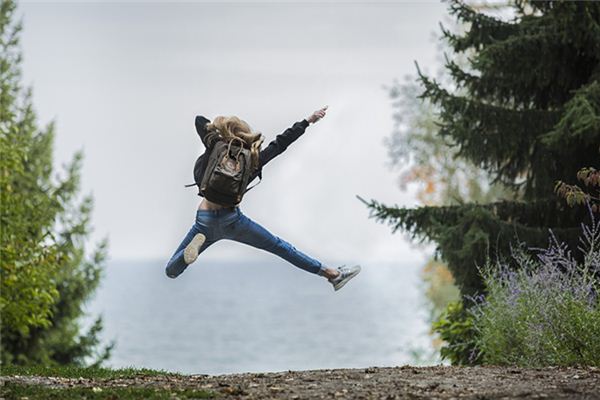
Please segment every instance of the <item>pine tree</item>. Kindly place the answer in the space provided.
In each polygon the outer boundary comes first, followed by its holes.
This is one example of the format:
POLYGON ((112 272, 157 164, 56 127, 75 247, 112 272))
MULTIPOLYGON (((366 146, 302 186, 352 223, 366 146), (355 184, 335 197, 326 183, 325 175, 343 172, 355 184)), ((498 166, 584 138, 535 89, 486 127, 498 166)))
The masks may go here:
POLYGON ((469 28, 462 34, 455 34, 442 28, 443 36, 456 54, 470 53, 468 65, 465 69, 449 58, 445 66, 453 81, 453 90, 444 88, 439 82, 419 72, 423 92, 420 97, 439 106, 440 134, 456 153, 483 170, 497 183, 513 191, 517 199, 485 203, 473 203, 412 209, 384 205, 375 200, 365 201, 376 220, 389 223, 395 231, 401 228, 415 238, 436 242, 438 254, 447 262, 463 294, 473 294, 482 290, 483 286, 476 267, 484 264, 486 257, 509 259, 510 244, 518 240, 530 246, 545 247, 549 227, 572 248, 576 248, 580 223, 586 219, 586 210, 569 208, 552 192, 557 181, 572 182, 582 167, 598 166, 600 146, 600 4, 592 2, 536 2, 516 1, 514 5, 515 17, 508 22, 476 11, 467 5, 455 0, 450 2, 450 13, 469 28))
POLYGON ((108 358, 112 345, 98 351, 98 335, 102 327, 101 318, 96 319, 89 331, 81 334, 78 319, 83 315, 83 305, 98 285, 106 252, 106 241, 101 242, 88 258, 85 253, 85 240, 90 231, 89 222, 92 200, 90 196, 78 199, 82 154, 77 152, 61 176, 53 177, 52 157, 54 128, 52 124, 44 128, 38 127, 31 100, 31 92, 21 85, 19 37, 21 25, 12 21, 16 6, 15 1, 1 0, 0 5, 0 150, 0 266, 1 358, 3 363, 77 364, 82 365, 90 359, 97 364, 108 358))

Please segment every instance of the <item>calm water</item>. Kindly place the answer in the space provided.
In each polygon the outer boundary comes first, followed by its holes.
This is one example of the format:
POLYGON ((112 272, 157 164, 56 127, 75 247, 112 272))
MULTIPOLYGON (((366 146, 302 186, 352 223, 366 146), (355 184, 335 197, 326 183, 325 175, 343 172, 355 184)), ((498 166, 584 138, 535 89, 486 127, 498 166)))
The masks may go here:
POLYGON ((103 314, 105 326, 103 340, 116 339, 117 345, 108 364, 114 367, 136 366, 188 373, 222 373, 401 365, 412 362, 410 352, 414 347, 429 347, 428 329, 418 274, 420 265, 386 264, 364 265, 361 273, 337 293, 324 279, 300 270, 270 254, 264 254, 252 263, 230 263, 208 262, 200 259, 175 280, 165 277, 163 260, 152 262, 110 262, 101 286, 88 308, 92 315, 103 314))

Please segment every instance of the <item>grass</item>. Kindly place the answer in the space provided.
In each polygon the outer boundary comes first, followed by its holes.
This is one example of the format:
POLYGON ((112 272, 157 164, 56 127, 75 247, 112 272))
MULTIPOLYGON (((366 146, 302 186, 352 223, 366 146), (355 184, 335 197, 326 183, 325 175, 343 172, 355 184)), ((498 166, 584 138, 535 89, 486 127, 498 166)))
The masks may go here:
POLYGON ((182 376, 181 374, 168 372, 163 370, 159 370, 131 368, 114 369, 95 367, 90 368, 70 366, 37 366, 2 366, 0 369, 0 376, 42 376, 72 378, 92 378, 103 379, 126 378, 130 378, 146 376, 182 376))
MULTIPOLYGON (((76 399, 97 400, 120 400, 141 399, 164 400, 210 399, 219 396, 216 392, 204 390, 190 389, 134 387, 86 387, 52 388, 41 385, 22 384, 13 382, 5 382, 0 389, 0 398, 8 400, 16 399, 41 400, 49 399, 64 400, 76 399)), ((159 376, 184 377, 184 375, 160 370, 129 368, 118 369, 100 368, 88 368, 69 366, 1 366, 0 375, 5 376, 41 376, 65 378, 111 379, 122 378, 150 378, 159 376)))
POLYGON ((174 390, 129 387, 123 388, 79 388, 55 389, 34 385, 21 385, 8 382, 2 387, 1 394, 2 398, 8 400, 20 400, 25 398, 29 400, 68 400, 72 399, 101 400, 119 400, 142 399, 160 400, 193 399, 206 399, 215 398, 217 394, 209 391, 189 389, 172 389, 174 390))

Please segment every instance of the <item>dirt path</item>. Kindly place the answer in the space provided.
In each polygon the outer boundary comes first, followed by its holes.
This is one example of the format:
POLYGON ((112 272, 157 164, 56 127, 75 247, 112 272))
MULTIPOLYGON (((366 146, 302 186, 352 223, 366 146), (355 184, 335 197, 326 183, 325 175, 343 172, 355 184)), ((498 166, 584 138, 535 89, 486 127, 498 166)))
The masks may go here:
POLYGON ((534 399, 538 398, 557 399, 600 399, 600 368, 555 368, 531 369, 492 367, 416 367, 404 366, 390 368, 344 369, 305 371, 292 371, 277 373, 250 373, 212 376, 204 375, 144 377, 124 379, 76 379, 18 376, 0 378, 3 382, 7 381, 56 387, 111 387, 125 386, 205 389, 220 393, 220 398, 233 399, 443 399, 500 399, 513 398, 534 399))

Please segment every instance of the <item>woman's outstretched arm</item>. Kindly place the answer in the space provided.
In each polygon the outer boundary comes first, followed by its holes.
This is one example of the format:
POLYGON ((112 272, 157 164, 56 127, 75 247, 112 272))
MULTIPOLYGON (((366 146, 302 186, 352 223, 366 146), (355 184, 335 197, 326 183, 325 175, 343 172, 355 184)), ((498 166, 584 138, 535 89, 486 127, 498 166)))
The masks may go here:
POLYGON ((306 128, 312 123, 316 122, 325 116, 325 113, 328 106, 316 111, 308 117, 295 123, 289 128, 282 133, 276 136, 274 140, 270 142, 268 146, 261 151, 259 155, 259 159, 260 169, 263 166, 275 157, 285 151, 289 145, 300 137, 304 133, 306 128))

